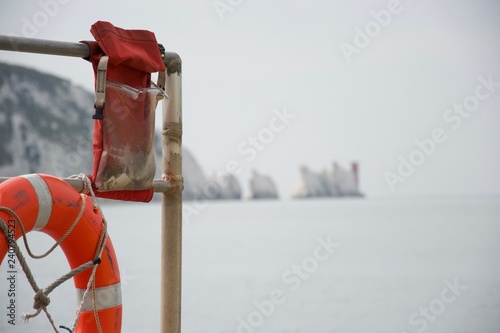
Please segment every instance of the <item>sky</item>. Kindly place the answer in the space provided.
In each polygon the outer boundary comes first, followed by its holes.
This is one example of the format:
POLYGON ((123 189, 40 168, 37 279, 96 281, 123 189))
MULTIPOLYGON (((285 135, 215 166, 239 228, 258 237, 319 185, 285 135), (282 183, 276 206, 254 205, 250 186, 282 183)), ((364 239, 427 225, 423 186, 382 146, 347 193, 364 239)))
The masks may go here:
MULTIPOLYGON (((314 171, 321 171, 335 161, 348 169, 353 161, 359 162, 361 190, 369 197, 391 197, 500 194, 500 116, 500 2, 494 0, 466 1, 395 0, 387 1, 212 0, 194 1, 103 1, 42 0, 38 1, 6 1, 0 5, 0 34, 74 42, 91 39, 90 26, 98 20, 108 21, 121 28, 151 30, 168 51, 178 52, 183 60, 183 143, 195 156, 207 174, 224 171, 229 163, 238 165, 237 174, 246 192, 251 169, 273 177, 283 198, 289 197, 299 174, 299 167, 305 165, 314 171)), ((63 77, 89 90, 93 90, 93 74, 90 64, 80 59, 0 51, 0 61, 27 66, 63 77)))

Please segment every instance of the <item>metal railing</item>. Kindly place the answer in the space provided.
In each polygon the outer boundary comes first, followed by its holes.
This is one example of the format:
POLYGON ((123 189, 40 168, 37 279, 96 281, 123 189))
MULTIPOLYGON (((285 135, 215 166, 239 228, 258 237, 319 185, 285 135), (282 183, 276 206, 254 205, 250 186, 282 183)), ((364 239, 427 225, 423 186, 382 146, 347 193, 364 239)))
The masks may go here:
MULTIPOLYGON (((181 333, 181 278, 182 256, 182 191, 183 187, 182 168, 182 69, 182 62, 178 54, 166 51, 164 59, 167 74, 166 83, 166 89, 169 97, 168 105, 163 114, 162 125, 162 179, 154 181, 154 191, 162 193, 161 280, 161 304, 160 333, 181 333)), ((90 49, 86 44, 8 36, 0 36, 0 50, 88 58, 90 54, 90 49)), ((78 179, 63 179, 80 193, 83 189, 83 182, 78 179)), ((9 178, 0 178, 0 182, 4 181, 9 178)))

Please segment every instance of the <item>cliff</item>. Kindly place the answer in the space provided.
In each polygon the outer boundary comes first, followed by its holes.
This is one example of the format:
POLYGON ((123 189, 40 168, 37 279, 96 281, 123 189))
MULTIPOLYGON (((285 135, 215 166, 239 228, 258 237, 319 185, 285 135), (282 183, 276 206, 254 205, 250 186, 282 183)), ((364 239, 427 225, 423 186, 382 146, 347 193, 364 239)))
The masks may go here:
POLYGON ((299 175, 292 193, 292 198, 336 197, 358 197, 364 195, 359 191, 358 184, 357 164, 353 163, 351 171, 342 168, 336 163, 334 163, 327 168, 319 172, 310 171, 305 165, 300 168, 299 175))
POLYGON ((260 174, 256 170, 252 170, 252 175, 249 183, 250 187, 250 192, 249 199, 278 199, 278 193, 277 188, 274 182, 270 176, 260 174))
POLYGON ((93 101, 93 94, 73 85, 68 81, 32 70, 20 67, 0 63, 0 176, 13 176, 32 172, 47 173, 62 177, 81 172, 90 173, 92 165, 92 121, 91 116, 93 101))

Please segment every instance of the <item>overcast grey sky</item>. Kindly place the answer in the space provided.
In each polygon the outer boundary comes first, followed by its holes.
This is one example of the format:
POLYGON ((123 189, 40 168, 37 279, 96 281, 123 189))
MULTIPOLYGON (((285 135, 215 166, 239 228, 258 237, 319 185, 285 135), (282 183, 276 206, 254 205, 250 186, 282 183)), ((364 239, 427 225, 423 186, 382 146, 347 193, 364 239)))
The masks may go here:
MULTIPOLYGON (((361 188, 368 196, 401 195, 484 194, 500 193, 500 113, 500 22, 500 1, 457 1, 403 0, 354 2, 350 1, 264 1, 260 0, 148 1, 103 1, 41 0, 2 2, 0 14, 0 33, 73 42, 91 38, 89 28, 96 20, 106 20, 122 28, 152 30, 167 49, 179 53, 183 59, 183 92, 184 142, 208 173, 225 170, 227 162, 234 160, 242 167, 239 176, 246 188, 250 169, 254 168, 275 178, 283 197, 288 197, 298 174, 299 166, 305 164, 318 171, 334 160, 347 167, 353 161, 359 161, 361 188), (276 118, 276 112, 289 115, 287 119, 276 118)), ((25 65, 64 77, 90 90, 94 84, 91 66, 80 59, 0 52, 0 61, 25 65)))

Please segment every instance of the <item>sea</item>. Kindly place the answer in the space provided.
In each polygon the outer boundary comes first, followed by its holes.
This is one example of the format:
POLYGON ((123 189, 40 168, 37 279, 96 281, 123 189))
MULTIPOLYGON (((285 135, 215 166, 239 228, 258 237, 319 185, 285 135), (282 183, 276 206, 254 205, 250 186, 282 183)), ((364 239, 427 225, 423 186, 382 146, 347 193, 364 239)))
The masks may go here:
MULTIPOLYGON (((500 333, 500 196, 488 197, 438 197, 338 199, 272 201, 214 201, 201 204, 185 203, 183 232, 182 333, 246 333, 261 332, 286 333, 500 333)), ((123 309, 122 332, 160 332, 160 257, 161 203, 154 202, 147 204, 102 204, 121 270, 123 309)), ((21 320, 22 313, 31 311, 33 291, 21 271, 16 276, 17 319, 15 325, 9 324, 7 314, 7 276, 5 261, 0 270, 0 332, 52 332, 44 313, 26 323, 21 320)), ((72 282, 68 281, 52 293, 49 311, 57 324, 71 327, 75 316, 76 297, 72 282)), ((70 269, 61 250, 57 250, 44 260, 28 260, 39 286, 46 286, 70 269)), ((27 236, 35 254, 43 252, 55 242, 47 235, 32 232, 27 236)))

